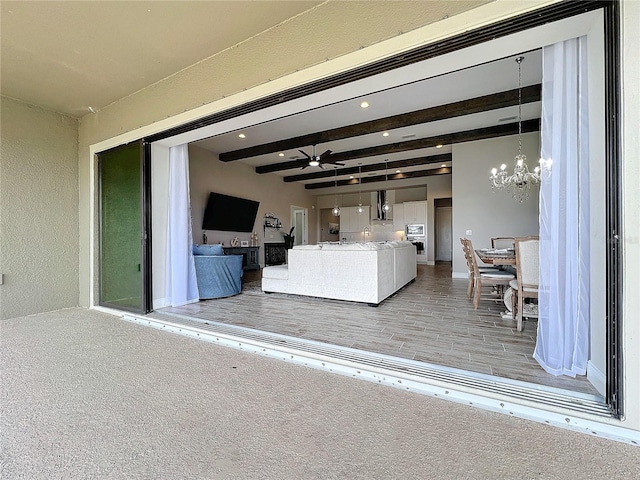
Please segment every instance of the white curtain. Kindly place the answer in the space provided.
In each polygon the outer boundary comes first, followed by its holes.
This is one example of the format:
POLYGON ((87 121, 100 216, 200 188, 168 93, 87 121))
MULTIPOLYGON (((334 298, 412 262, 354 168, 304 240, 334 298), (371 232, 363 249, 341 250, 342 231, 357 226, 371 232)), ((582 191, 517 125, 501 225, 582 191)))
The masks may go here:
POLYGON ((589 177, 586 36, 543 47, 542 132, 541 157, 543 161, 542 184, 540 194, 540 257, 539 322, 534 357, 548 373, 556 375, 585 375, 589 353, 589 177))
POLYGON ((198 293, 194 261, 192 251, 192 236, 190 202, 188 146, 185 144, 170 148, 169 173, 169 212, 167 238, 166 273, 166 301, 168 305, 177 306, 198 301, 198 293))

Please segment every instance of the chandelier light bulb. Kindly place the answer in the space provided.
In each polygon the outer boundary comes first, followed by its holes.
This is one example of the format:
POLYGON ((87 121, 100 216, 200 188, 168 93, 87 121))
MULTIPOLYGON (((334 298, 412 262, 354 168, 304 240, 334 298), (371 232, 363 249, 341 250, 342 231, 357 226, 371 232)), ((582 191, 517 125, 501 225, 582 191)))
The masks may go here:
POLYGON ((492 168, 491 173, 491 174, 495 176, 497 174, 498 170, 496 168, 492 168))
POLYGON ((502 164, 500 168, 502 170, 500 171, 505 171, 506 169, 506 164, 502 164))

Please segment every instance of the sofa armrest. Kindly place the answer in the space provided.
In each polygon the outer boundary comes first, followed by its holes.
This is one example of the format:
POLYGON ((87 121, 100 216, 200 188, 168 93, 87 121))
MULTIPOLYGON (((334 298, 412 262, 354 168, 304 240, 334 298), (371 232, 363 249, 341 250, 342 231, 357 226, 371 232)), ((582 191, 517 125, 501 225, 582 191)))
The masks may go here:
POLYGON ((240 293, 242 286, 241 280, 243 273, 242 262, 243 258, 242 255, 227 255, 217 256, 195 255, 194 257, 197 282, 200 299, 206 299, 226 297, 240 293))

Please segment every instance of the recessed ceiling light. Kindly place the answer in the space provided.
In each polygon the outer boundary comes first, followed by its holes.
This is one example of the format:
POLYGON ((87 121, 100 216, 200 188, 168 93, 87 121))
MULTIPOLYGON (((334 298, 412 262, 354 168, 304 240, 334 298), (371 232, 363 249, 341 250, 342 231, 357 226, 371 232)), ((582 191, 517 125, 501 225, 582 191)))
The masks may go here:
POLYGON ((360 105, 362 109, 363 108, 364 109, 369 107, 369 103, 367 101, 363 101, 360 105))
POLYGON ((240 138, 246 138, 246 135, 243 133, 241 133, 237 136, 240 138))
POLYGON ((278 156, 283 157, 286 155, 282 152, 281 151, 278 155, 278 156))
POLYGON ((441 164, 441 167, 446 167, 446 164, 441 164))
POLYGON ((351 176, 350 174, 349 179, 353 179, 354 178, 352 174, 351 176))
POLYGON ((390 135, 389 132, 383 132, 382 135, 384 137, 388 137, 390 135))
POLYGON ((394 172, 397 173, 401 173, 401 171, 402 170, 398 169, 394 172))
POLYGON ((444 145, 440 144, 435 146, 437 147, 435 148, 439 149, 443 147, 443 146, 444 145))

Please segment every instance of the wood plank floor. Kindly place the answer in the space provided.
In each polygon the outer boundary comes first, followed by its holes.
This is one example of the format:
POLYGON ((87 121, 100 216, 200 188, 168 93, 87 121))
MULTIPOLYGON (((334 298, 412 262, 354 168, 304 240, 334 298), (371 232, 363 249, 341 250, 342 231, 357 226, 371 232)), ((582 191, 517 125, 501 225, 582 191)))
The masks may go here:
POLYGON ((419 265, 417 279, 375 308, 359 303, 281 294, 264 294, 259 287, 260 272, 246 272, 243 281, 243 293, 234 297, 204 301, 181 307, 159 309, 158 313, 177 314, 337 345, 419 361, 584 393, 598 395, 586 377, 555 377, 546 373, 533 358, 537 321, 527 320, 523 332, 517 332, 514 321, 502 319, 500 313, 505 306, 490 299, 482 300, 478 310, 474 310, 472 302, 466 298, 467 280, 451 278, 450 265, 431 266, 419 265))

